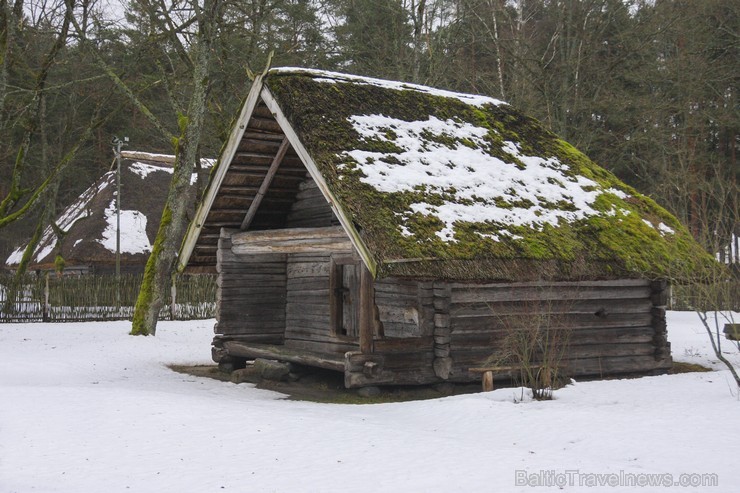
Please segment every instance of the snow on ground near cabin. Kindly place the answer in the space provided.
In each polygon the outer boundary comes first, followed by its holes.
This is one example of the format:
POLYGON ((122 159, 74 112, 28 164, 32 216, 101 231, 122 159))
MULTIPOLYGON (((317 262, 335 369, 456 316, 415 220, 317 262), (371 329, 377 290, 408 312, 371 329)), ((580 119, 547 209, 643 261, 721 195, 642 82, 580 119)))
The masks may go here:
MULTIPOLYGON (((740 452, 740 431, 736 423, 740 405, 727 371, 596 382, 579 382, 557 391, 554 402, 517 402, 522 391, 513 389, 406 403, 367 405, 339 405, 289 401, 272 392, 171 372, 165 364, 208 363, 213 321, 160 322, 156 338, 130 337, 128 323, 0 324, 0 492, 214 492, 219 491, 336 492, 396 492, 561 491, 555 487, 516 486, 516 471, 525 471, 531 481, 549 481, 571 470, 575 485, 563 491, 657 491, 740 492, 737 463, 740 452), (717 474, 718 487, 663 488, 667 477, 639 475, 717 474), (660 481, 661 487, 586 487, 591 482, 618 480, 660 481)), ((669 333, 677 359, 714 365, 707 339, 694 313, 669 313, 669 333)), ((740 364, 738 353, 726 344, 730 357, 740 364)))
MULTIPOLYGON (((569 167, 554 158, 543 158, 524 154, 515 142, 505 142, 502 149, 509 157, 506 162, 488 153, 488 129, 452 120, 443 121, 433 116, 427 120, 410 122, 381 115, 359 115, 349 119, 355 130, 366 140, 392 143, 402 151, 387 153, 375 151, 353 150, 345 154, 355 161, 363 174, 362 181, 385 193, 426 190, 452 197, 439 204, 412 203, 409 212, 438 217, 446 226, 435 234, 445 241, 454 241, 455 222, 473 223, 484 222, 498 224, 501 234, 512 236, 505 228, 509 226, 525 226, 540 230, 544 224, 558 225, 559 221, 571 222, 601 213, 591 207, 600 194, 610 193, 625 199, 626 193, 612 188, 605 189, 594 181, 582 176, 568 176, 569 167), (496 206, 499 202, 508 203, 509 207, 496 206), (563 203, 570 205, 565 211, 563 203)), ((403 234, 410 234, 406 225, 402 225, 403 234)), ((486 235, 495 240, 500 239, 494 235, 486 235)))

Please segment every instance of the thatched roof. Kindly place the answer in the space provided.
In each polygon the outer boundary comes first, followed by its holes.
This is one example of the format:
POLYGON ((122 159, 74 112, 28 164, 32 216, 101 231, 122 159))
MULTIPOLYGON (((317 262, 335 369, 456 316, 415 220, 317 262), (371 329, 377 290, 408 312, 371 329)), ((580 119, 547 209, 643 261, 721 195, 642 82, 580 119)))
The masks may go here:
MULTIPOLYGON (((58 232, 48 225, 34 252, 29 269, 53 269, 56 255, 61 255, 67 267, 114 264, 116 248, 116 170, 112 169, 103 175, 57 216, 54 222, 58 232)), ((144 265, 149 255, 159 224, 173 169, 174 156, 139 152, 124 151, 121 169, 121 261, 123 265, 144 265)), ((26 248, 27 241, 17 247, 5 262, 11 268, 19 263, 26 248)), ((210 167, 213 160, 204 160, 204 165, 210 167)))
MULTIPOLYGON (((567 279, 620 277, 685 278, 712 266, 712 260, 673 215, 593 162, 582 153, 506 103, 491 98, 454 93, 421 86, 314 70, 281 68, 257 79, 222 155, 206 195, 183 247, 182 264, 200 265, 215 261, 215 243, 218 227, 238 227, 246 208, 230 217, 218 209, 219 197, 232 192, 235 178, 229 167, 244 166, 251 147, 264 144, 253 137, 260 131, 274 134, 275 149, 283 134, 290 142, 289 158, 300 161, 316 182, 368 266, 374 274, 473 279, 567 279)), ((255 229, 280 227, 276 222, 258 225, 255 229)))

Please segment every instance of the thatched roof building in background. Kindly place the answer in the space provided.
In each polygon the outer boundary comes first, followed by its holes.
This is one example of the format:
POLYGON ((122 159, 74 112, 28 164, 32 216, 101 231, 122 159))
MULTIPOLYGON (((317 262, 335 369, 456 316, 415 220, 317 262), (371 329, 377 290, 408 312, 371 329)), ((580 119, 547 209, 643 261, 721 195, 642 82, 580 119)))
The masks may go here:
MULTIPOLYGON (((115 167, 103 175, 58 215, 54 222, 57 233, 51 225, 46 228, 34 252, 29 270, 54 270, 57 254, 65 260, 65 271, 81 273, 100 273, 113 271, 115 267, 116 237, 116 172, 115 167)), ((121 231, 120 236, 122 272, 142 272, 157 232, 173 170, 174 156, 141 152, 123 151, 121 167, 121 231)), ((20 261, 28 243, 22 243, 14 250, 5 262, 7 269, 13 269, 20 261)), ((202 166, 211 168, 213 160, 203 160, 202 166)))

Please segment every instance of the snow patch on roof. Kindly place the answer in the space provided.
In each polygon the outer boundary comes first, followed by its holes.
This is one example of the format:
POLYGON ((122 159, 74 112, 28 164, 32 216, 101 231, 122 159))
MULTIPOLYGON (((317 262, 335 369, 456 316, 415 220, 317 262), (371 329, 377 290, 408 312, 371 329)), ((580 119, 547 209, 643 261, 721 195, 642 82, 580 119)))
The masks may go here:
MULTIPOLYGON (((139 162, 133 162, 127 167, 130 171, 137 175, 142 179, 146 179, 148 175, 154 172, 165 172, 171 174, 174 172, 174 168, 169 166, 160 166, 139 162)), ((201 167, 205 169, 212 167, 215 163, 215 159, 201 159, 201 167)), ((198 179, 198 173, 194 172, 191 176, 190 183, 192 185, 196 183, 198 179)))
POLYGON ((663 234, 675 234, 675 230, 662 222, 658 225, 658 230, 663 234))
MULTIPOLYGON (((133 210, 120 210, 120 216, 121 230, 120 241, 121 253, 128 253, 133 254, 150 252, 152 247, 146 232, 147 218, 142 212, 133 210)), ((115 253, 116 251, 116 236, 117 224, 115 198, 105 210, 106 227, 102 234, 102 238, 97 241, 101 244, 108 250, 115 253)))
POLYGON ((23 255, 24 247, 18 247, 9 255, 6 261, 6 265, 16 265, 20 264, 23 255))
POLYGON ((643 222, 650 227, 659 231, 661 235, 665 236, 667 234, 671 234, 671 235, 675 234, 675 230, 664 223, 660 222, 657 227, 650 221, 646 219, 642 219, 643 222))
POLYGON ((478 106, 489 104, 496 106, 507 103, 497 99, 486 96, 467 94, 433 88, 426 86, 408 83, 340 73, 321 70, 292 67, 280 67, 269 70, 271 74, 294 74, 298 75, 303 74, 311 76, 318 82, 327 83, 334 83, 341 82, 370 85, 395 90, 408 90, 415 91, 431 95, 457 99, 467 104, 478 106))
MULTIPOLYGON (((523 226, 539 229, 546 224, 555 226, 561 221, 571 222, 603 213, 591 207, 598 196, 607 192, 624 198, 627 194, 615 189, 605 189, 591 179, 570 173, 570 167, 556 159, 525 155, 515 142, 505 142, 502 148, 505 154, 503 159, 491 155, 487 150, 492 146, 488 129, 449 119, 444 121, 432 116, 426 121, 405 121, 381 115, 350 116, 350 122, 366 143, 390 143, 398 148, 399 152, 352 150, 344 154, 352 159, 339 167, 357 167, 364 175, 360 180, 383 192, 425 192, 433 194, 436 199, 442 198, 442 203, 415 202, 411 204, 409 212, 436 217, 446 225, 436 235, 445 241, 454 241, 455 222, 495 224, 501 228, 509 226, 523 226)), ((511 237, 511 233, 503 229, 498 232, 511 237)), ((407 223, 400 233, 408 233, 407 223)), ((492 234, 491 239, 497 240, 498 236, 492 234)))
POLYGON ((135 162, 128 165, 128 170, 140 177, 140 178, 145 179, 150 173, 157 172, 165 172, 171 174, 173 173, 173 167, 157 166, 140 162, 135 162))

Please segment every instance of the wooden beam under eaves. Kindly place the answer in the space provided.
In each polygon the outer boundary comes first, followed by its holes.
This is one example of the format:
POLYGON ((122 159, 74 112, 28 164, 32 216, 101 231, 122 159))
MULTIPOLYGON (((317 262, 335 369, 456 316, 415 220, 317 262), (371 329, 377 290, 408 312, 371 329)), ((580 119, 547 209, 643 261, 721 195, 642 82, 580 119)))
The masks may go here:
POLYGON ((269 188, 286 153, 290 145, 288 138, 284 137, 281 143, 264 179, 251 204, 241 224, 240 229, 243 231, 247 229, 253 220, 262 201, 269 188))
POLYGON ((234 232, 231 237, 232 245, 231 249, 233 253, 241 255, 276 253, 351 253, 353 246, 342 226, 333 226, 331 227, 309 228, 295 228, 255 231, 234 232))

